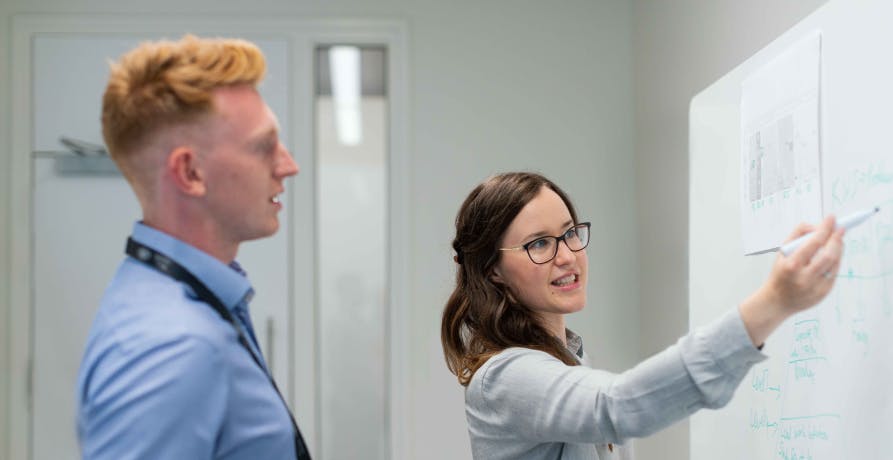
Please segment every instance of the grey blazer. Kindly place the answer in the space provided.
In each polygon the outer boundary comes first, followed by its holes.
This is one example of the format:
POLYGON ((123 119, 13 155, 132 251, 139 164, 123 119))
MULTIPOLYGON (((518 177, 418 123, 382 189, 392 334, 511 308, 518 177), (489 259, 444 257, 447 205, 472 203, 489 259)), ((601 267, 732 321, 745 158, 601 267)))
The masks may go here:
MULTIPOLYGON (((510 348, 490 358, 474 375, 466 390, 466 413, 474 458, 492 460, 512 459, 575 460, 633 459, 630 439, 649 435, 703 408, 718 408, 726 404, 752 365, 767 358, 752 344, 736 308, 710 324, 683 337, 674 345, 621 374, 592 369, 588 365, 570 366, 544 352, 523 348, 510 348)), ((586 364, 585 354, 580 363, 586 364)))

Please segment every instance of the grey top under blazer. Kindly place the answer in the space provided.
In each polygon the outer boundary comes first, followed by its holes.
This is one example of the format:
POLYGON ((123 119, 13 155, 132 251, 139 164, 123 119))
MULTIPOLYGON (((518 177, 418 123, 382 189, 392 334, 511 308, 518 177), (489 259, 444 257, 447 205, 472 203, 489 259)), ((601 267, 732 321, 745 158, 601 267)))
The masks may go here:
MULTIPOLYGON (((649 435, 703 408, 718 408, 726 405, 752 365, 766 358, 751 342, 736 308, 706 326, 683 337, 674 345, 620 375, 589 368, 584 353, 580 360, 583 366, 568 366, 547 353, 525 348, 510 348, 494 356, 478 369, 466 389, 466 412, 474 459, 498 460, 507 459, 579 460, 632 459, 631 439, 649 435)), ((569 340, 569 348, 574 353, 580 342, 569 340)))

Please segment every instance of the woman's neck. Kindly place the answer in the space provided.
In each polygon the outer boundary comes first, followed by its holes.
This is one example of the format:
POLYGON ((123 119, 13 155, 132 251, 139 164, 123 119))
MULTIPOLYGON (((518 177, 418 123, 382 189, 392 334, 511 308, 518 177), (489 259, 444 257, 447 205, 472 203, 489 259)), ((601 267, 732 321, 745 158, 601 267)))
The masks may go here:
POLYGON ((548 332, 555 337, 566 347, 567 345, 566 331, 564 315, 559 313, 542 314, 543 325, 548 332))

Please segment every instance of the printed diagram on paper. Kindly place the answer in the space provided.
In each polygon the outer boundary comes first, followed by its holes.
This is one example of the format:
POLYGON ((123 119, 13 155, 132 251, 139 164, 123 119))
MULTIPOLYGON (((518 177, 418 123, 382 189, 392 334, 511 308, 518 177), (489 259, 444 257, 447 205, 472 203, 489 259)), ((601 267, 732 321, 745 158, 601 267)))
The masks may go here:
POLYGON ((750 75, 742 84, 741 124, 742 190, 742 231, 745 254, 759 253, 776 248, 800 221, 818 222, 822 215, 820 160, 821 133, 820 124, 820 93, 821 43, 819 34, 815 34, 784 53, 764 67, 750 75))

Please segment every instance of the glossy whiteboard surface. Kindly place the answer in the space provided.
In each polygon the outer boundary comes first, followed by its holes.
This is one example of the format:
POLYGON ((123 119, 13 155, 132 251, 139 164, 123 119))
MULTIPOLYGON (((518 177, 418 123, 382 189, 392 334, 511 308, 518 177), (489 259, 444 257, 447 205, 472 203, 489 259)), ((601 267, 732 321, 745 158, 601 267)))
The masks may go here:
POLYGON ((864 208, 881 206, 881 214, 845 235, 846 251, 834 291, 818 307, 789 319, 768 341, 764 350, 770 359, 753 367, 729 405, 722 410, 699 412, 691 420, 691 459, 833 459, 890 458, 893 453, 893 251, 893 153, 890 142, 893 101, 893 61, 889 58, 893 45, 893 2, 839 0, 830 2, 694 98, 690 110, 690 238, 689 283, 691 327, 697 327, 735 306, 760 284, 767 275, 776 254, 742 257, 740 219, 741 142, 740 127, 741 84, 747 76, 816 30, 822 34, 821 107, 821 185, 823 212, 843 216, 864 208))

